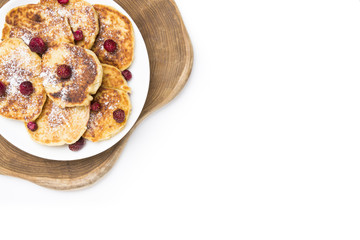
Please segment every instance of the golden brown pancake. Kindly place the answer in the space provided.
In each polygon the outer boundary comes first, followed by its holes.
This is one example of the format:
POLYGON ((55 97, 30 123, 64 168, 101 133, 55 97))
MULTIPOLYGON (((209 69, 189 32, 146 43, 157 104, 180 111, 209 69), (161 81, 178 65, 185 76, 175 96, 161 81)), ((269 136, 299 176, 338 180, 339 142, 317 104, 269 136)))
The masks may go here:
POLYGON ((66 4, 59 4, 57 0, 40 0, 40 4, 50 7, 54 9, 62 16, 68 18, 71 27, 74 32, 78 30, 82 30, 84 36, 84 40, 76 42, 76 45, 83 47, 87 49, 91 49, 95 41, 97 35, 99 31, 99 25, 97 13, 91 4, 85 1, 81 0, 71 0, 66 4))
POLYGON ((42 84, 42 80, 39 76, 41 69, 41 59, 37 54, 32 52, 26 44, 21 39, 11 38, 13 39, 8 39, 0 43, 0 81, 6 85, 6 95, 0 98, 0 115, 8 118, 25 121, 31 121, 37 118, 40 114, 46 99, 46 94, 42 84), (22 95, 19 89, 20 84, 25 81, 29 81, 33 84, 34 92, 29 96, 22 95))
POLYGON ((115 67, 106 64, 102 64, 103 68, 103 79, 102 84, 101 86, 105 88, 112 88, 125 91, 125 92, 130 93, 131 93, 131 89, 128 85, 120 70, 115 67))
POLYGON ((66 144, 71 144, 77 141, 83 134, 86 130, 86 125, 89 119, 89 106, 78 107, 68 108, 61 108, 54 103, 49 99, 46 102, 42 112, 38 119, 35 121, 38 127, 37 130, 33 132, 28 129, 28 132, 33 140, 41 144, 53 146, 58 146, 66 144))
POLYGON ((42 71, 41 75, 44 79, 44 87, 49 98, 62 108, 67 107, 84 106, 89 105, 91 100, 93 99, 91 95, 96 93, 102 82, 103 72, 101 64, 96 56, 92 51, 68 43, 64 43, 49 49, 43 56, 42 71), (72 74, 70 78, 65 80, 61 79, 57 74, 57 68, 61 65, 66 65, 70 66, 72 70, 72 74))
POLYGON ((111 7, 97 4, 93 6, 97 12, 99 17, 100 29, 99 34, 97 38, 93 47, 93 50, 99 58, 102 63, 108 64, 116 67, 120 69, 121 71, 127 69, 131 64, 133 60, 134 54, 134 34, 132 25, 129 19, 125 16, 115 9, 111 7), (104 42, 109 39, 115 41, 117 44, 117 50, 114 52, 109 52, 104 49, 104 42))
POLYGON ((35 37, 41 37, 49 47, 63 42, 70 43, 74 43, 74 37, 67 19, 59 15, 50 8, 45 6, 33 4, 23 6, 17 7, 11 10, 6 16, 6 22, 2 34, 2 39, 13 38, 20 38, 27 44, 29 44, 30 40, 35 37))
POLYGON ((84 134, 83 137, 93 142, 97 142, 103 140, 109 139, 124 129, 131 111, 131 104, 129 96, 127 92, 115 89, 105 88, 101 87, 95 96, 94 101, 101 103, 101 109, 97 112, 91 111, 89 121, 87 125, 87 130, 84 134), (125 113, 125 121, 121 123, 116 122, 113 117, 113 112, 118 109, 122 109, 125 113))

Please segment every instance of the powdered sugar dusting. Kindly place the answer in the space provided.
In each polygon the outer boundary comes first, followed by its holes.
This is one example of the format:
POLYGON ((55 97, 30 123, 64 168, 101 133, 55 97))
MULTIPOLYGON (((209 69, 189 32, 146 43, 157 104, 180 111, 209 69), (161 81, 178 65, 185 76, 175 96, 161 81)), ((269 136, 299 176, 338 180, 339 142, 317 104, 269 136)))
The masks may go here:
POLYGON ((68 21, 73 32, 81 29, 84 35, 84 40, 76 42, 76 44, 86 48, 91 49, 97 35, 99 28, 97 18, 97 14, 92 5, 85 1, 71 1, 64 5, 59 4, 56 0, 48 1, 47 0, 46 4, 51 10, 52 13, 60 16, 64 18, 68 21))
POLYGON ((39 114, 45 98, 41 84, 41 79, 37 78, 40 72, 40 58, 38 59, 34 58, 30 51, 24 43, 16 45, 20 40, 11 40, 2 44, 0 51, 2 57, 0 60, 0 79, 6 86, 6 95, 0 98, 0 113, 8 117, 19 119, 30 120, 39 114), (20 93, 19 86, 23 81, 31 81, 34 87, 35 92, 29 96, 25 96, 20 93))
POLYGON ((80 47, 68 44, 62 44, 57 47, 49 50, 43 57, 43 67, 42 72, 40 75, 44 80, 43 84, 48 94, 56 103, 62 107, 69 107, 82 105, 86 104, 89 95, 91 94, 89 89, 93 86, 100 76, 101 72, 97 70, 98 65, 95 61, 95 57, 93 57, 84 49, 80 47), (68 79, 62 79, 56 74, 58 66, 62 65, 64 64, 70 67, 72 71, 71 77, 68 79))
POLYGON ((50 127, 52 128, 56 128, 64 124, 68 127, 70 127, 70 125, 67 119, 67 111, 61 108, 55 104, 52 104, 51 110, 48 116, 48 122, 50 127))
POLYGON ((74 43, 73 35, 67 19, 66 17, 59 15, 59 13, 53 9, 42 5, 32 4, 33 5, 23 6, 13 9, 8 13, 6 18, 6 22, 11 28, 9 35, 10 38, 20 38, 27 44, 29 44, 30 40, 35 37, 41 37, 46 43, 49 46, 55 45, 62 42, 74 43), (11 11, 15 11, 15 13, 11 11))
POLYGON ((33 35, 28 31, 23 31, 21 35, 22 35, 21 38, 28 46, 30 42, 33 37, 33 35))

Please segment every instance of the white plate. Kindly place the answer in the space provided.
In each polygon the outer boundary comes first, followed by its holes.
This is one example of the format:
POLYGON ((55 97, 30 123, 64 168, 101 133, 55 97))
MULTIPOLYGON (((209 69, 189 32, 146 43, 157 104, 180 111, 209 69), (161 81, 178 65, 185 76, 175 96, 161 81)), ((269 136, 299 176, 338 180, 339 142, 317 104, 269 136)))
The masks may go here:
MULTIPOLYGON (((137 120, 144 106, 148 91, 150 80, 150 71, 148 55, 145 43, 139 30, 132 19, 130 17, 118 4, 111 0, 88 0, 89 3, 94 4, 101 4, 111 6, 115 8, 128 17, 131 21, 133 25, 135 37, 135 46, 134 61, 129 68, 133 74, 133 79, 128 83, 132 90, 131 98, 132 106, 132 111, 130 115, 125 129, 117 135, 109 140, 93 143, 89 141, 86 142, 86 146, 79 152, 73 152, 69 150, 67 145, 58 147, 51 147, 39 144, 31 140, 23 123, 23 122, 0 117, 0 134, 13 145, 26 152, 39 157, 55 160, 77 160, 93 156, 107 150, 121 140, 133 126, 137 120)), ((5 16, 12 8, 31 3, 38 3, 38 0, 11 0, 0 9, 0 27, 1 33, 5 22, 5 16)))

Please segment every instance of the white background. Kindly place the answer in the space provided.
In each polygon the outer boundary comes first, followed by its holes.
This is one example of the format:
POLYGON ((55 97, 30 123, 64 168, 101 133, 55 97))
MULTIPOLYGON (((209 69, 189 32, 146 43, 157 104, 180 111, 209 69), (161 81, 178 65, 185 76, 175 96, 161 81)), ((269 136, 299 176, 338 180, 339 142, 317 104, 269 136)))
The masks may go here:
POLYGON ((317 239, 359 239, 360 208, 360 3, 356 0, 237 0, 208 1, 178 0, 178 4, 192 40, 195 52, 195 61, 192 75, 183 91, 174 101, 145 120, 135 131, 117 164, 102 180, 92 187, 81 191, 61 192, 45 189, 23 180, 0 176, 0 239, 137 239, 145 240, 200 239, 240 240, 245 239, 317 239))

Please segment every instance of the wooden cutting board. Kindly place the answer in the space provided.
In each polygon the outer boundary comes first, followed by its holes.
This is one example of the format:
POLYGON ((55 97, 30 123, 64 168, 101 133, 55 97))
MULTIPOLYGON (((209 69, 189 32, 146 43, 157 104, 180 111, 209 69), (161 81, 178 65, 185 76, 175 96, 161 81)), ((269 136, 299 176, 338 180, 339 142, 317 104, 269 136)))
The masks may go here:
MULTIPOLYGON (((149 93, 143 110, 138 120, 134 126, 122 140, 110 149, 100 154, 90 158, 73 161, 55 161, 39 158, 26 153, 12 145, 0 135, 0 174, 5 175, 22 178, 45 187, 60 190, 65 190, 76 189, 86 187, 94 183, 107 173, 113 166, 115 162, 119 159, 128 139, 139 124, 150 114, 171 101, 182 89, 186 83, 190 74, 193 63, 193 52, 192 45, 178 9, 173 0, 115 0, 119 5, 125 9, 135 22, 141 32, 146 44, 149 56, 151 72, 149 93)), ((8 1, 6 0, 0 0, 0 7, 8 1)))

